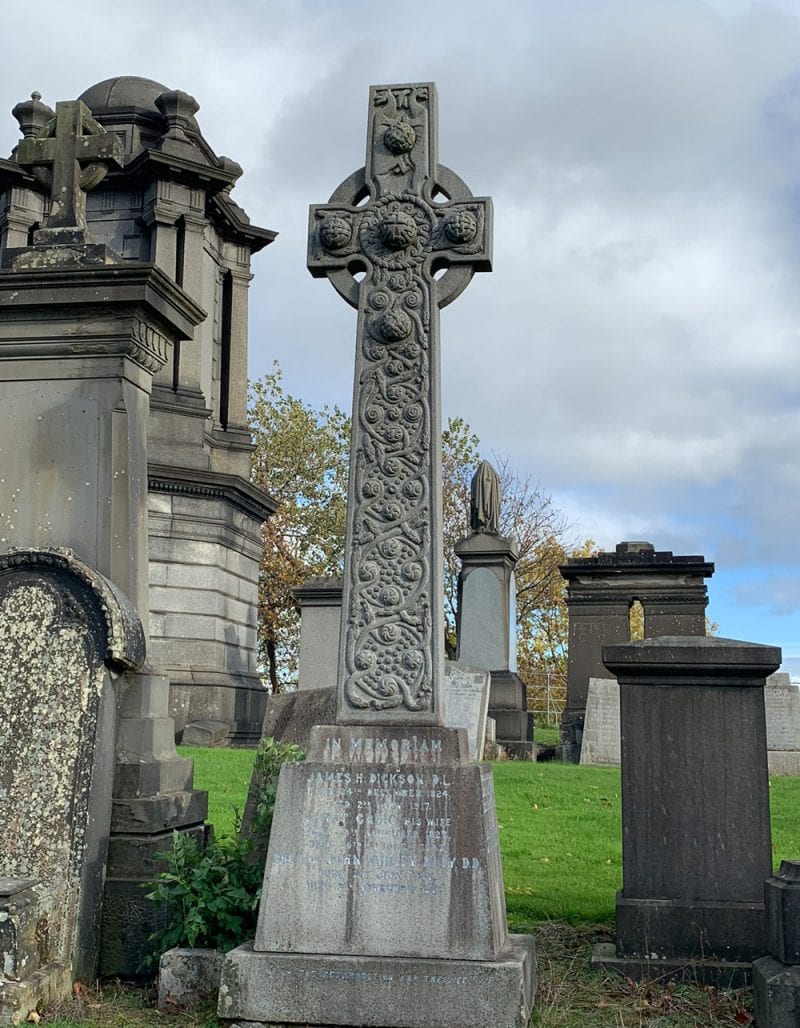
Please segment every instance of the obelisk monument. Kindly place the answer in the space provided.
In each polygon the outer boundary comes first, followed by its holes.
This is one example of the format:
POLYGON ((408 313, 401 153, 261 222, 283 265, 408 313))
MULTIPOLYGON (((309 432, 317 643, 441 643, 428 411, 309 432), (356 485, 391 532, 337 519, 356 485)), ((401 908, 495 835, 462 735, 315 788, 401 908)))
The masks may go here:
POLYGON ((312 275, 326 277, 358 313, 349 492, 336 725, 313 728, 306 763, 285 766, 281 774, 255 942, 228 954, 220 994, 220 1016, 238 1021, 411 1027, 527 1025, 535 989, 533 938, 508 935, 491 770, 468 762, 466 732, 443 727, 443 640, 440 387, 438 311, 464 289, 476 271, 491 269, 491 200, 473 197, 463 181, 436 161, 436 88, 429 84, 371 87, 366 165, 337 188, 328 204, 310 208, 309 264, 312 275))

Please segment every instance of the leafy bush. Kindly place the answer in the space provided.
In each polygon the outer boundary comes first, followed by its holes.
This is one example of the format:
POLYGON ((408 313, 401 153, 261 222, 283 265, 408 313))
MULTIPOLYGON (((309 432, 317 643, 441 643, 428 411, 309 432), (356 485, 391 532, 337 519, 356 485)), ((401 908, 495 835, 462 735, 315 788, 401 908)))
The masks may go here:
POLYGON ((148 966, 156 965, 163 952, 175 946, 229 950, 254 936, 268 841, 274 810, 279 772, 283 763, 304 760, 304 753, 297 745, 279 743, 270 738, 262 740, 256 755, 254 769, 256 798, 255 811, 250 825, 242 831, 240 819, 236 815, 236 835, 209 841, 203 848, 191 834, 173 832, 173 850, 163 855, 168 868, 144 888, 150 889, 146 896, 158 909, 166 908, 166 924, 149 937, 155 952, 145 961, 148 966))
POLYGON ((256 794, 256 805, 250 829, 250 833, 256 845, 262 852, 262 868, 273 819, 280 769, 284 763, 304 761, 305 754, 298 745, 281 743, 270 737, 262 740, 255 756, 254 770, 256 794))

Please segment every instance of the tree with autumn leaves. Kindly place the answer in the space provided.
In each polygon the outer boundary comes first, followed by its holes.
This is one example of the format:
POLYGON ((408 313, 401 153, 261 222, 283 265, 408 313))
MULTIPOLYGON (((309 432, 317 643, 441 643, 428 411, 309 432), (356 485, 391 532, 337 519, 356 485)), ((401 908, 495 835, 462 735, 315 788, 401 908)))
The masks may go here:
MULTIPOLYGON (((271 373, 250 387, 250 416, 256 447, 253 457, 253 482, 276 498, 278 510, 264 525, 264 550, 260 580, 259 655, 274 693, 293 686, 297 678, 299 611, 293 588, 310 579, 341 574, 343 562, 349 444, 349 417, 337 406, 317 410, 285 392, 277 363, 271 373)), ((517 540, 520 556, 516 570, 519 668, 522 679, 532 683, 543 669, 564 675, 567 629, 564 584, 557 567, 571 555, 584 555, 593 544, 587 543, 576 552, 568 541, 569 524, 536 482, 516 475, 506 460, 489 455, 500 474, 502 497, 500 532, 517 540)), ((454 418, 444 428, 442 458, 446 643, 449 656, 455 656, 457 585, 460 564, 454 552, 455 542, 469 534, 469 492, 472 475, 481 459, 480 442, 463 419, 454 418)))
POLYGON ((273 692, 278 693, 297 680, 299 609, 291 589, 314 577, 326 577, 342 573, 347 489, 347 464, 350 418, 336 406, 316 410, 283 390, 281 370, 275 363, 272 372, 250 386, 249 416, 255 443, 252 464, 252 481, 278 501, 277 511, 263 525, 264 548, 259 583, 259 656, 273 692))

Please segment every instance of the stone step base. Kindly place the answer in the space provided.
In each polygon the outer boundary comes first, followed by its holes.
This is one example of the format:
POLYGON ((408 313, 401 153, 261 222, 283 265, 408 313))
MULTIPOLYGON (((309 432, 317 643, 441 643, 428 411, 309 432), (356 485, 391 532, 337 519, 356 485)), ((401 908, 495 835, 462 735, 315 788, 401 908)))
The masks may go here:
POLYGON ((613 943, 602 943, 594 945, 590 966, 596 971, 612 971, 636 981, 646 979, 681 980, 736 989, 750 987, 752 980, 752 964, 747 962, 730 962, 696 958, 690 959, 671 958, 650 960, 632 957, 618 957, 613 943))
POLYGON ((19 981, 6 981, 0 978, 0 1026, 20 1024, 25 1022, 30 1012, 36 1010, 38 1006, 50 1004, 71 996, 72 979, 69 965, 62 961, 53 961, 19 981))
POLYGON ((220 990, 219 1017, 245 1027, 266 1023, 316 1025, 379 1026, 383 1028, 485 1028, 492 1025, 526 1028, 536 992, 536 968, 533 936, 511 935, 495 961, 485 961, 255 952, 251 942, 230 952, 226 957, 220 990))
POLYGON ((754 1010, 756 1018, 756 1024, 765 1028, 795 1028, 800 1022, 800 965, 785 965, 771 956, 766 956, 754 962, 753 971, 754 1010))

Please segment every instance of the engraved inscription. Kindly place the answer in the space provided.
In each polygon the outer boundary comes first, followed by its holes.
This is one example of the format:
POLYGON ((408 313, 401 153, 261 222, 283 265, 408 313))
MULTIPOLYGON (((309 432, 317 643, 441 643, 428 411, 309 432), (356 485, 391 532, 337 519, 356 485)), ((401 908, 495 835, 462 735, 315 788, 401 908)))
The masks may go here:
POLYGON ((397 983, 401 985, 435 985, 448 987, 466 985, 478 980, 478 976, 406 973, 390 973, 346 969, 310 968, 295 966, 280 966, 270 965, 268 973, 279 977, 301 981, 323 980, 347 983, 375 983, 380 984, 397 983))
POLYGON ((438 895, 449 892, 451 877, 474 874, 483 870, 481 855, 457 851, 450 808, 451 782, 447 768, 432 772, 408 764, 386 772, 373 766, 360 770, 344 764, 310 774, 307 785, 317 799, 313 807, 303 814, 304 846, 300 852, 270 851, 271 868, 302 866, 302 887, 308 892, 322 894, 438 895))
POLYGON ((776 683, 768 679, 764 690, 767 737, 767 749, 773 751, 793 751, 800 750, 800 689, 797 685, 787 682, 783 684, 776 683))

